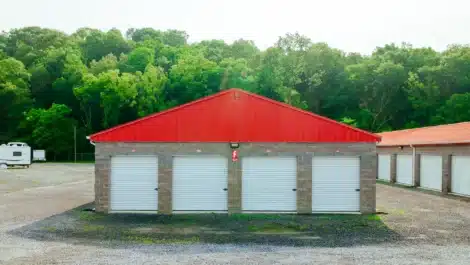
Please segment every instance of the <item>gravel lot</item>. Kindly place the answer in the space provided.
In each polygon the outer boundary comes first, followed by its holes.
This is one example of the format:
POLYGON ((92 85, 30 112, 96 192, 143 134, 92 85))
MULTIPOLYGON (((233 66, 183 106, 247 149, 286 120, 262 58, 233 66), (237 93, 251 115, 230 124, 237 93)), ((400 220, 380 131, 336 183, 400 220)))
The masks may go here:
POLYGON ((321 241, 325 239, 320 236, 318 244, 314 243, 299 247, 293 247, 290 241, 284 244, 264 242, 256 244, 211 244, 204 241, 188 244, 149 244, 125 242, 117 243, 109 240, 83 239, 69 233, 57 234, 56 227, 62 224, 66 224, 72 213, 79 213, 77 207, 91 203, 93 199, 93 164, 46 164, 35 164, 29 169, 0 170, 0 263, 1 264, 182 264, 399 264, 469 264, 470 256, 470 203, 458 200, 445 198, 415 191, 383 185, 377 186, 378 210, 389 214, 379 216, 390 234, 380 236, 372 230, 369 236, 363 233, 355 235, 358 239, 351 244, 351 231, 346 230, 338 234, 333 234, 335 246, 325 246, 321 241), (46 225, 46 229, 37 229, 46 225))

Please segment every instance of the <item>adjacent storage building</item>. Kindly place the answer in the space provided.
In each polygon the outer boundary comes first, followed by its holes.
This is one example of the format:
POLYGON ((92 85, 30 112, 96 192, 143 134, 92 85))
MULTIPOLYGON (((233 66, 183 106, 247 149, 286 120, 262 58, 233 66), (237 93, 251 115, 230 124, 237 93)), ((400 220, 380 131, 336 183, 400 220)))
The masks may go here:
POLYGON ((119 126, 94 134, 88 138, 96 145, 95 190, 96 210, 102 212, 156 212, 166 214, 192 212, 248 213, 253 212, 307 213, 328 212, 370 213, 375 211, 377 164, 376 145, 380 138, 375 135, 276 101, 237 89, 230 89, 208 97, 119 126))
POLYGON ((470 196, 470 121, 461 123, 429 127, 381 133, 382 140, 378 145, 378 178, 384 181, 418 187, 425 189, 465 196, 470 196))

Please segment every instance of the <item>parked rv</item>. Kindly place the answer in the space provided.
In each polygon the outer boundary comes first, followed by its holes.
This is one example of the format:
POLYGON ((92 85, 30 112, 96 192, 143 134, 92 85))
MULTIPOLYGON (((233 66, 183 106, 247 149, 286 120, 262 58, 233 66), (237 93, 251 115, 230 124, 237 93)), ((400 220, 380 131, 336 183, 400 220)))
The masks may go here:
POLYGON ((10 166, 22 166, 29 167, 31 164, 31 147, 25 143, 19 142, 12 142, 5 144, 0 145, 0 168, 4 168, 10 166))

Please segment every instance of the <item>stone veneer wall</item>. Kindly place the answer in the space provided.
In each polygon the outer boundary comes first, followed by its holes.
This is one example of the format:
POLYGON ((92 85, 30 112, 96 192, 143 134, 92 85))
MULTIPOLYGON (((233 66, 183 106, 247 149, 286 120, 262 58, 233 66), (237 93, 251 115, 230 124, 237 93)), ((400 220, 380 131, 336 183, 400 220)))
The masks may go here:
POLYGON ((360 156, 360 212, 365 213, 374 213, 376 206, 376 193, 375 184, 377 173, 377 159, 375 143, 340 143, 336 144, 274 143, 241 143, 237 150, 239 159, 237 162, 232 162, 231 157, 232 150, 228 143, 96 143, 95 154, 96 159, 95 172, 95 203, 97 212, 109 212, 109 206, 110 162, 113 155, 158 155, 159 174, 158 179, 158 208, 160 213, 167 214, 172 214, 172 161, 174 155, 220 155, 229 158, 228 177, 228 213, 241 213, 241 159, 246 156, 273 156, 284 155, 297 157, 297 214, 308 214, 312 212, 312 192, 311 188, 312 178, 312 157, 329 155, 340 156, 360 156))

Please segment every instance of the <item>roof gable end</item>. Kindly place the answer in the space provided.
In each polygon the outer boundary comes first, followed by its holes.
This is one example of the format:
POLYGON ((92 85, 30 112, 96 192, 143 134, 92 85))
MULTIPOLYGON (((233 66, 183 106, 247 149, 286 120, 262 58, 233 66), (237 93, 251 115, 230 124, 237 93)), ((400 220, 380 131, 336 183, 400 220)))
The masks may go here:
POLYGON ((101 142, 229 142, 364 142, 378 142, 380 137, 371 133, 360 130, 321 116, 295 108, 289 105, 238 89, 229 89, 207 97, 158 113, 94 134, 89 137, 92 141, 101 142))

